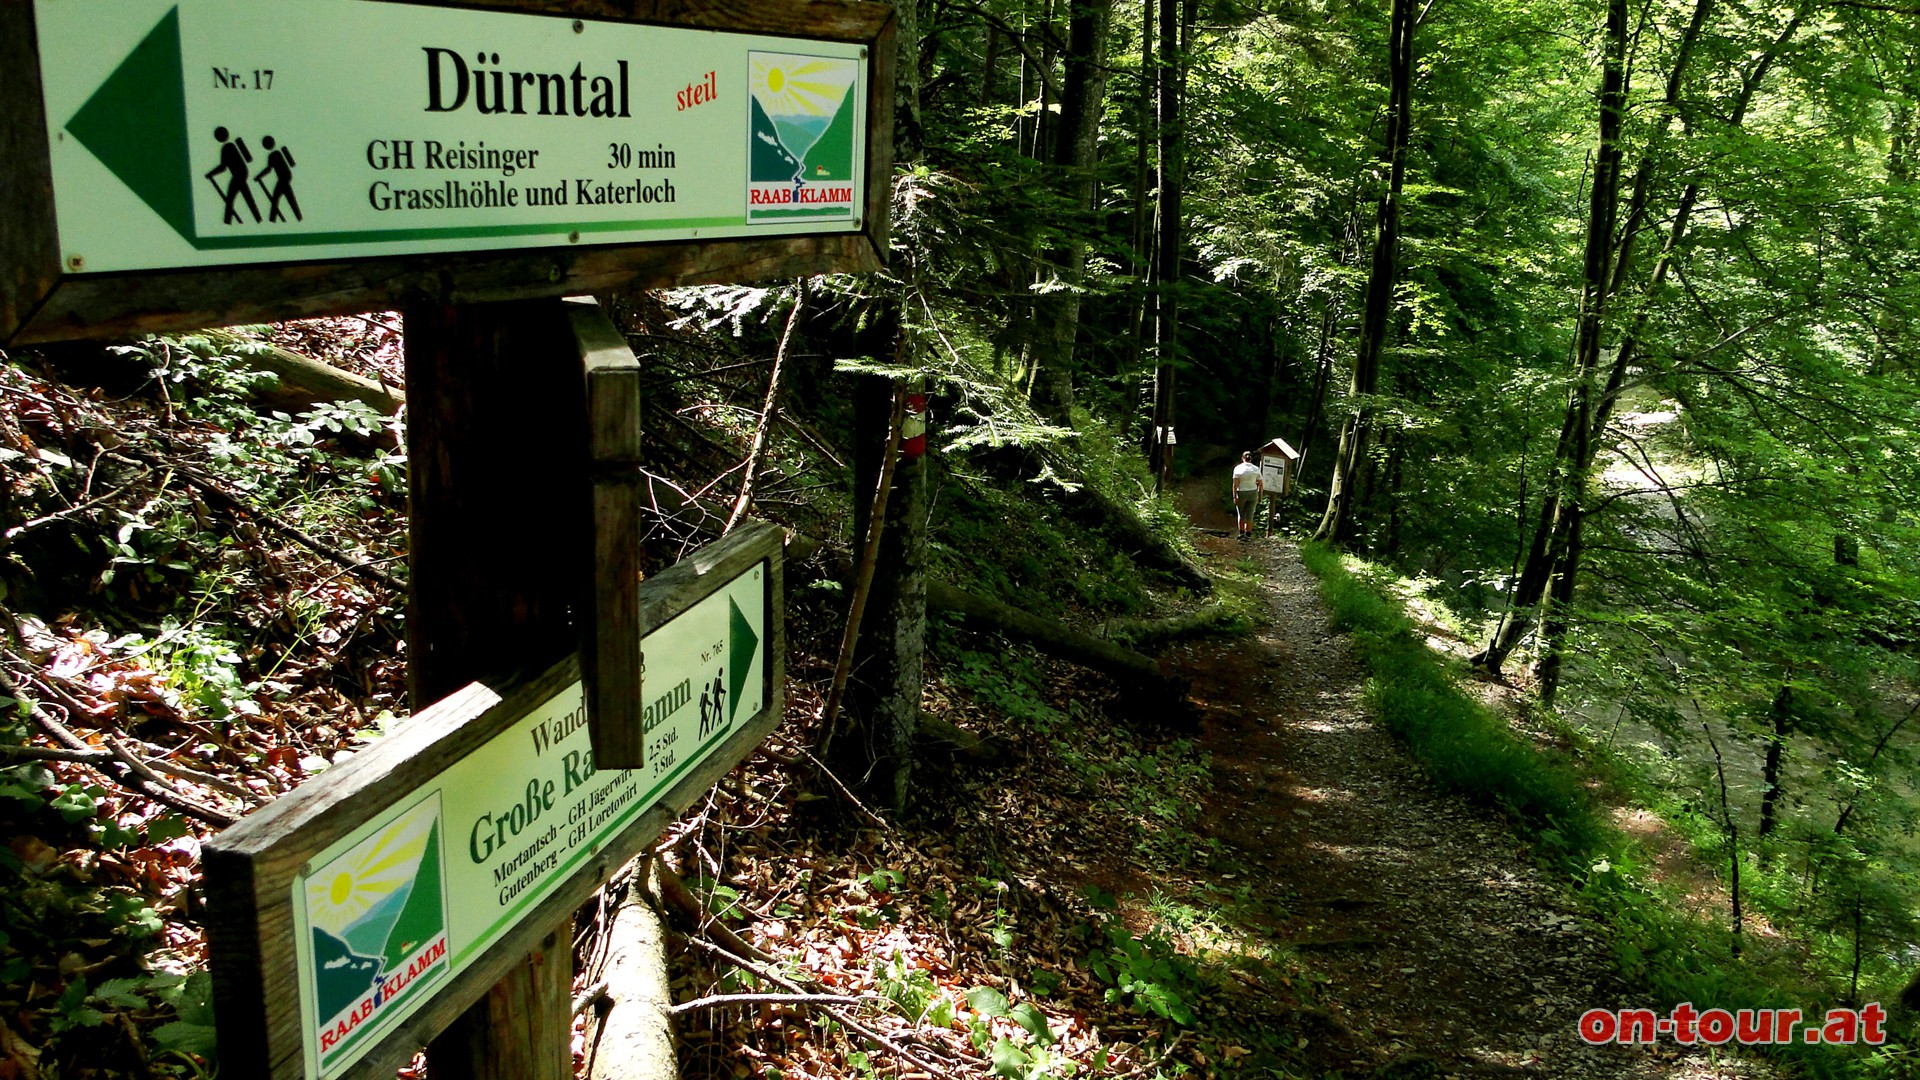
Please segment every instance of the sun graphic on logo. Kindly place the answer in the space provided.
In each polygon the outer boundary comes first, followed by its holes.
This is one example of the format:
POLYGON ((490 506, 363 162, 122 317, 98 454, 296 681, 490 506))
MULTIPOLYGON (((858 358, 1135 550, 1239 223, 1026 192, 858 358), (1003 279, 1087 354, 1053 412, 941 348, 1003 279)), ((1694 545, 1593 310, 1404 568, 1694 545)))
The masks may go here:
POLYGON ((755 57, 752 64, 752 84, 755 95, 771 115, 827 115, 837 107, 850 81, 850 66, 842 62, 791 57, 778 61, 755 57))
POLYGON ((326 867, 308 882, 308 911, 310 923, 338 936, 353 925, 370 909, 411 881, 424 850, 433 818, 428 815, 410 815, 326 867))

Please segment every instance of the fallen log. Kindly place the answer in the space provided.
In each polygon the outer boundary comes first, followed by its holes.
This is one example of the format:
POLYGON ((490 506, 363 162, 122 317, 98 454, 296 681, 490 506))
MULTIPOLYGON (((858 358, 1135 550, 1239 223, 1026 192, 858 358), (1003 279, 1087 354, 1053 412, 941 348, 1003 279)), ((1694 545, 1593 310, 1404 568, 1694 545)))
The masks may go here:
POLYGON ((252 396, 262 404, 291 413, 298 413, 320 404, 339 401, 358 401, 387 416, 395 415, 405 402, 403 391, 275 345, 266 345, 246 350, 242 355, 249 367, 276 375, 277 384, 256 390, 252 396))
POLYGON ((1155 532, 1131 509, 1113 502, 1089 485, 1084 485, 1073 491, 1062 489, 1058 494, 1063 506, 1090 527, 1106 533, 1115 544, 1132 555, 1136 562, 1198 592, 1211 592, 1212 580, 1180 552, 1155 532))
POLYGON ((981 762, 989 762, 999 759, 1004 748, 999 740, 981 736, 923 710, 919 715, 916 733, 922 738, 958 755, 981 762))
POLYGON ((1229 629, 1235 618, 1226 604, 1215 602, 1190 613, 1162 619, 1141 619, 1119 618, 1109 620, 1101 626, 1101 636, 1108 640, 1136 647, 1180 637, 1229 629))
POLYGON ((604 969, 601 973, 604 996, 597 996, 585 1031, 588 1050, 588 1076, 593 1080, 674 1080, 676 1059, 669 1011, 673 1004, 669 988, 664 923, 637 880, 614 910, 605 931, 609 938, 604 969))
POLYGON ((927 597, 928 609, 961 615, 964 623, 1032 644, 1048 654, 1109 675, 1144 693, 1138 704, 1155 711, 1184 706, 1189 682, 1163 674, 1153 658, 991 599, 966 592, 947 583, 929 579, 927 597))
POLYGON ((1003 478, 1028 480, 1037 477, 1057 477, 1052 483, 1042 485, 1047 497, 1084 527, 1104 534, 1143 567, 1203 594, 1212 591, 1212 581, 1195 563, 1147 524, 1133 508, 1107 496, 1090 484, 1078 481, 1078 470, 1070 461, 1055 459, 1031 447, 1009 445, 976 452, 977 459, 992 473, 1003 478), (1070 483, 1057 478, 1062 472, 1076 478, 1070 483))

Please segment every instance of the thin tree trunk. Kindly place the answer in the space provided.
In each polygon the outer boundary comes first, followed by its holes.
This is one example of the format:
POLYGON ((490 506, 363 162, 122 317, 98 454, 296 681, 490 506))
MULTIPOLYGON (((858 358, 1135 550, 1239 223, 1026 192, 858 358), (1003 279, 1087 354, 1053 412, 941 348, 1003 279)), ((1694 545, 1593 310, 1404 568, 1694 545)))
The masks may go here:
POLYGON ((1330 382, 1333 360, 1333 342, 1339 316, 1342 310, 1338 294, 1329 293, 1324 311, 1316 352, 1315 372, 1306 415, 1301 428, 1297 447, 1300 457, 1297 467, 1303 474, 1323 418, 1327 388, 1330 382))
MULTIPOLYGON (((854 534, 861 542, 861 554, 855 568, 855 581, 834 674, 823 713, 825 731, 821 748, 821 756, 829 758, 837 739, 840 707, 852 670, 857 643, 879 558, 880 546, 890 498, 906 397, 902 390, 896 394, 877 473, 865 486, 873 490, 871 509, 865 514, 856 513, 854 534)), ((858 438, 856 434, 856 463, 863 455, 857 451, 873 440, 858 438)), ((856 466, 856 495, 863 489, 861 473, 868 471, 856 466)), ((847 771, 857 777, 859 762, 847 771)))
POLYGON ((1170 483, 1173 451, 1164 435, 1174 427, 1178 345, 1178 304, 1174 292, 1180 273, 1184 131, 1180 120, 1182 71, 1187 60, 1180 47, 1180 11, 1174 0, 1161 0, 1158 13, 1159 49, 1157 72, 1158 127, 1157 132, 1158 174, 1156 262, 1156 372, 1154 398, 1153 468, 1157 493, 1170 483))
POLYGON ((1701 723, 1714 755, 1719 784, 1724 828, 1729 848, 1730 882, 1731 953, 1736 960, 1741 954, 1743 923, 1739 834, 1737 824, 1731 812, 1724 761, 1704 714, 1696 701, 1695 710, 1702 714, 1701 723))
POLYGON ((1416 16, 1414 0, 1392 0, 1389 51, 1390 107, 1381 160, 1388 173, 1388 185, 1376 213, 1376 237, 1349 394, 1352 409, 1343 425, 1324 513, 1313 539, 1348 545, 1356 531, 1355 488, 1359 464, 1366 456, 1375 410, 1372 398, 1377 389, 1381 354, 1394 301, 1401 196, 1404 183, 1406 150, 1411 123, 1412 42, 1416 16))
POLYGON ((1396 437, 1389 440, 1388 463, 1386 470, 1386 497, 1388 509, 1388 517, 1385 537, 1381 547, 1381 557, 1390 561, 1399 551, 1402 520, 1400 492, 1402 487, 1405 452, 1403 440, 1396 437))
POLYGON ((1781 779, 1786 745, 1793 732, 1792 691, 1791 685, 1783 685, 1777 693, 1770 707, 1773 730, 1766 749, 1763 764, 1763 787, 1759 810, 1758 837, 1765 838, 1774 831, 1777 823, 1779 803, 1783 793, 1781 779))
POLYGON ((731 531, 750 509, 756 477, 763 463, 770 431, 777 412, 783 372, 793 333, 804 304, 804 284, 796 281, 794 304, 779 340, 769 380, 768 389, 746 464, 741 488, 722 531, 723 535, 731 531))
MULTIPOLYGON (((926 457, 899 452, 909 387, 877 375, 859 381, 855 405, 855 447, 855 534, 866 538, 862 567, 828 705, 828 739, 842 726, 848 737, 836 741, 828 763, 847 785, 898 811, 906 801, 924 679, 927 503, 926 457), (844 693, 854 722, 841 726, 833 714, 844 693), (867 491, 875 492, 870 507, 859 500, 867 491)), ((896 120, 895 160, 908 167, 919 158, 918 28, 915 0, 895 0, 899 28, 896 61, 896 120)), ((903 312, 918 283, 912 259, 906 259, 900 291, 884 300, 875 325, 889 334, 894 364, 909 367, 916 361, 914 335, 903 312)))
MULTIPOLYGON (((867 628, 858 639, 853 655, 855 676, 847 690, 851 738, 840 761, 856 764, 838 771, 848 786, 877 804, 904 810, 911 771, 913 743, 918 727, 923 687, 927 598, 926 549, 928 458, 903 452, 896 455, 868 605, 867 628)), ((908 389, 887 378, 871 377, 856 392, 856 425, 871 432, 886 424, 897 399, 908 395, 908 389)), ((867 439, 857 473, 871 475, 876 466, 873 441, 867 439)))
MULTIPOLYGON (((1900 729, 1916 716, 1920 714, 1920 700, 1879 739, 1861 771, 1870 775, 1877 759, 1900 729)), ((1836 836, 1842 834, 1854 811, 1857 804, 1850 802, 1838 816, 1833 832, 1836 836)))
POLYGON ((1042 19, 1040 25, 1041 43, 1039 101, 1035 117, 1034 139, 1031 155, 1036 161, 1053 161, 1057 156, 1055 149, 1056 135, 1055 107, 1059 104, 1054 98, 1055 79, 1054 68, 1058 53, 1058 36, 1055 30, 1056 0, 1043 0, 1042 19))
MULTIPOLYGON (((1651 313, 1653 302, 1663 290, 1679 247, 1687 232, 1700 192, 1698 183, 1688 183, 1677 206, 1666 243, 1643 294, 1640 309, 1632 325, 1622 338, 1594 419, 1595 438, 1604 430, 1626 376, 1637 356, 1651 313)), ((1793 17, 1745 76, 1728 123, 1728 129, 1739 129, 1761 83, 1777 57, 1796 34, 1808 9, 1802 7, 1793 17)), ((1583 469, 1591 467, 1590 456, 1583 469)))
MULTIPOLYGON (((1154 44, 1154 0, 1141 0, 1139 81, 1135 106, 1135 172, 1133 192, 1132 247, 1134 275, 1136 279, 1130 313, 1130 331, 1127 346, 1125 371, 1130 378, 1140 371, 1144 339, 1149 327, 1154 258, 1151 246, 1153 234, 1149 218, 1150 151, 1155 79, 1154 44)), ((1152 453, 1151 430, 1143 445, 1150 457, 1152 453)))
POLYGON ((1856 890, 1853 907, 1852 959, 1849 990, 1845 1004, 1850 1007, 1857 1007, 1859 1000, 1859 989, 1862 955, 1863 915, 1863 904, 1861 894, 1856 890))
POLYGON ((1582 555, 1582 538, 1584 517, 1576 514, 1572 519, 1558 564, 1555 569, 1546 618, 1542 628, 1542 657, 1536 668, 1539 698, 1543 705, 1551 706, 1556 696, 1562 673, 1565 640, 1569 627, 1569 618, 1573 587, 1582 555))
MULTIPOLYGON (((1328 290, 1316 351, 1316 368, 1310 405, 1297 448, 1301 456, 1297 466, 1303 476, 1309 459, 1309 451, 1318 438, 1319 430, 1324 421, 1326 394, 1330 384, 1340 319, 1345 315, 1346 288, 1337 286, 1328 290)), ((1361 216, 1361 177, 1356 175, 1349 201, 1349 209, 1335 263, 1343 268, 1359 257, 1359 236, 1364 226, 1361 216)))
MULTIPOLYGON (((1701 191, 1697 183, 1690 183, 1682 193, 1663 252, 1651 276, 1633 324, 1620 338, 1603 391, 1593 392, 1603 326, 1599 318, 1619 277, 1602 269, 1601 288, 1594 284, 1595 224, 1599 219, 1602 176, 1607 170, 1607 98, 1603 79, 1602 110, 1602 152, 1596 166, 1582 301, 1582 317, 1576 338, 1576 379, 1551 471, 1541 514, 1514 596, 1512 618, 1503 620, 1487 648, 1473 659, 1496 673, 1529 628, 1551 581, 1565 574, 1565 585, 1554 583, 1555 593, 1571 598, 1577 561, 1566 561, 1562 555, 1584 512, 1581 500, 1591 475, 1595 453, 1644 335, 1654 301, 1664 287, 1701 191), (1588 319, 1589 301, 1595 301, 1596 318, 1588 319)), ((1800 9, 1744 76, 1727 126, 1738 129, 1771 64, 1798 31, 1807 9, 1800 9)), ((1619 164, 1617 148, 1610 170, 1614 194, 1605 213, 1611 215, 1618 196, 1619 164)), ((1543 656, 1559 648, 1552 633, 1543 634, 1543 656)), ((1623 237, 1621 251, 1632 251, 1623 237)), ((1610 7, 1610 41, 1614 18, 1610 7)), ((1617 109, 1613 132, 1618 135, 1617 109)))
POLYGON ((1640 233, 1645 227, 1655 172, 1673 123, 1679 114, 1683 81, 1698 40, 1717 0, 1696 0, 1691 19, 1677 46, 1674 61, 1667 80, 1661 112, 1652 127, 1647 144, 1642 153, 1631 185, 1628 208, 1619 231, 1609 292, 1617 294, 1631 268, 1633 253, 1640 233))
POLYGON ((1561 434, 1544 489, 1542 510, 1514 596, 1513 618, 1503 621, 1489 646, 1474 659, 1496 673, 1529 627, 1529 614, 1544 600, 1554 569, 1559 565, 1573 507, 1585 478, 1576 465, 1586 456, 1591 436, 1592 404, 1608 290, 1622 156, 1620 137, 1627 89, 1625 59, 1628 30, 1627 0, 1609 0, 1599 103, 1598 141, 1589 202, 1580 305, 1575 340, 1574 376, 1561 434))
POLYGON ((1086 246, 1083 229, 1090 230, 1097 196, 1098 142, 1100 119, 1104 109, 1106 53, 1113 0, 1073 0, 1061 109, 1058 163, 1064 175, 1076 226, 1067 241, 1051 258, 1064 289, 1043 300, 1035 361, 1039 368, 1033 404, 1042 416, 1056 423, 1066 423, 1073 400, 1073 374, 1075 370, 1075 341, 1079 327, 1086 246))
POLYGON ((996 26, 988 25, 980 87, 977 99, 978 105, 987 106, 993 102, 997 70, 1001 53, 1001 33, 996 26))

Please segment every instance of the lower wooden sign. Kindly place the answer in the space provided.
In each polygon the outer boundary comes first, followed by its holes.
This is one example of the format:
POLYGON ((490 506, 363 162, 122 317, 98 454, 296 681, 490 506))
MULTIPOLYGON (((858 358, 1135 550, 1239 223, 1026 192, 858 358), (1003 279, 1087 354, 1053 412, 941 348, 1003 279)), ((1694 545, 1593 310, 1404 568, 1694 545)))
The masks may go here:
POLYGON ((648 753, 645 769, 596 769, 578 660, 573 657, 526 683, 499 691, 475 683, 411 718, 397 732, 213 839, 203 853, 222 1065, 234 1075, 272 1077, 391 1076, 395 1068, 489 988, 552 927, 764 739, 779 719, 784 650, 779 531, 758 525, 738 532, 644 583, 641 601, 649 699, 641 710, 648 753))

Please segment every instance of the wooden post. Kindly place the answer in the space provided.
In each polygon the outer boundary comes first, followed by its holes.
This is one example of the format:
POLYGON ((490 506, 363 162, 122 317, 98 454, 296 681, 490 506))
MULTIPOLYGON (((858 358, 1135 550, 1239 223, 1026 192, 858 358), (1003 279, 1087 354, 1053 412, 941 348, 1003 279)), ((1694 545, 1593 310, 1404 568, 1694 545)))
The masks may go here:
MULTIPOLYGON (((538 671, 576 649, 592 558, 583 370, 565 309, 558 299, 411 309, 405 320, 410 494, 409 692, 417 710, 477 679, 538 671)), ((434 1080, 570 1080, 571 917, 518 967, 429 1046, 429 1070, 434 1080)))
POLYGON ((597 305, 587 301, 568 301, 576 352, 585 371, 592 495, 592 598, 581 647, 596 768, 640 768, 645 767, 639 593, 643 573, 641 545, 641 366, 624 337, 597 305))

